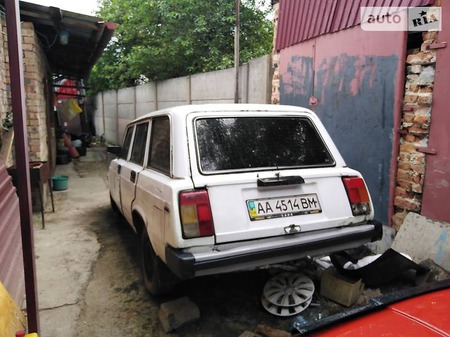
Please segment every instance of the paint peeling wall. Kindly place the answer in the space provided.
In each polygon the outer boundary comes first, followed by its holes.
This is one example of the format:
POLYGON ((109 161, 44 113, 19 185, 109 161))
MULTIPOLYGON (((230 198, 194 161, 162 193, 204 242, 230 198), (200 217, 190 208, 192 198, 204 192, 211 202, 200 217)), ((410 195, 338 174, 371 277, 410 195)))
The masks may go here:
POLYGON ((312 39, 281 51, 280 68, 280 100, 282 104, 310 107, 319 115, 349 166, 361 172, 366 180, 374 203, 376 218, 387 224, 389 223, 390 173, 392 163, 394 118, 400 108, 395 96, 402 92, 402 80, 403 62, 399 56, 405 51, 406 37, 402 32, 376 33, 363 31, 357 26, 350 29, 312 39))

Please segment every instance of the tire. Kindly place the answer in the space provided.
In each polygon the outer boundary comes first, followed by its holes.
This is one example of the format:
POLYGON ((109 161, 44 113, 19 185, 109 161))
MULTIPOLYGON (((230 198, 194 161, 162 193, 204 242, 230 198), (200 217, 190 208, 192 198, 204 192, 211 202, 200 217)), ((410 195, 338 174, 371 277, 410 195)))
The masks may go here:
POLYGON ((110 202, 111 208, 114 214, 120 214, 120 211, 116 203, 113 199, 110 193, 110 202))
POLYGON ((144 284, 146 288, 151 294, 156 296, 159 295, 166 294, 172 291, 178 281, 176 277, 156 254, 152 246, 147 233, 146 227, 142 228, 141 245, 141 266, 144 284))

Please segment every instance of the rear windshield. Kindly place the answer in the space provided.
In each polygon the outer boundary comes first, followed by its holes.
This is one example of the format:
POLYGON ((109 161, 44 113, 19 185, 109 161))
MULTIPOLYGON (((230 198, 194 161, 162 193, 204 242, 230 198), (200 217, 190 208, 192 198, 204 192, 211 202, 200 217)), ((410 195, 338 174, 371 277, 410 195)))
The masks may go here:
POLYGON ((279 168, 334 166, 334 161, 317 130, 309 119, 304 117, 222 117, 218 118, 200 118, 195 120, 200 170, 205 173, 213 173, 219 171, 268 169, 279 168))

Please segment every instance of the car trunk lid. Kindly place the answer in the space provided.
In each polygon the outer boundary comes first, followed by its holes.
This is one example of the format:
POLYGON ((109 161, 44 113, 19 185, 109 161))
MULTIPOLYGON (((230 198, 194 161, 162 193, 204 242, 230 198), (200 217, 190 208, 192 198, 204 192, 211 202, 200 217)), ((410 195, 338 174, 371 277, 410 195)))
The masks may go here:
MULTIPOLYGON (((354 217, 342 178, 360 176, 358 172, 346 168, 343 160, 321 122, 315 114, 306 110, 305 112, 274 113, 269 111, 216 112, 212 114, 191 113, 187 118, 189 146, 192 180, 196 189, 207 189, 213 218, 216 243, 221 243, 264 238, 343 226, 358 222, 373 216, 370 201, 366 202, 369 206, 368 214, 354 217)), ((348 186, 362 186, 358 184, 347 183, 348 186)))
POLYGON ((355 220, 350 207, 343 182, 341 177, 354 173, 348 169, 327 168, 319 173, 315 170, 296 170, 267 172, 263 175, 259 173, 248 173, 228 175, 225 180, 217 181, 208 177, 198 177, 194 179, 196 188, 207 188, 212 212, 217 243, 256 239, 304 232, 348 225, 355 220), (281 183, 272 185, 261 185, 261 181, 281 183), (334 193, 328 193, 331 188, 334 193), (288 181, 287 185, 281 182, 288 181))

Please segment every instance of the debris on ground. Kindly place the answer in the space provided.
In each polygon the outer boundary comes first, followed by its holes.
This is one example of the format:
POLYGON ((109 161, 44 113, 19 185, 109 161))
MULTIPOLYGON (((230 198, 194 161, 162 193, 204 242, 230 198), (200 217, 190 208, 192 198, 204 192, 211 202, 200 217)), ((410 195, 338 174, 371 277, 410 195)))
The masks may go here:
POLYGON ((291 337, 291 335, 289 332, 277 329, 272 328, 264 325, 258 325, 253 332, 248 331, 244 331, 239 337, 291 337))
MULTIPOLYGON (((262 296, 264 309, 277 316, 293 316, 292 331, 308 331, 313 330, 335 317, 344 317, 353 313, 358 313, 369 307, 376 306, 378 302, 394 300, 398 294, 415 291, 417 285, 432 283, 450 278, 450 274, 430 259, 423 261, 419 264, 412 261, 408 255, 389 249, 382 254, 374 254, 365 246, 357 249, 349 250, 314 259, 305 259, 302 263, 298 262, 289 264, 288 268, 278 267, 282 271, 266 283, 262 296), (308 283, 309 294, 299 290, 300 283, 305 288, 305 279, 302 283, 295 281, 305 274, 312 276, 311 287, 308 283), (297 312, 300 302, 305 303, 303 308, 297 312)), ((256 332, 248 332, 240 337, 270 336, 256 332)))

